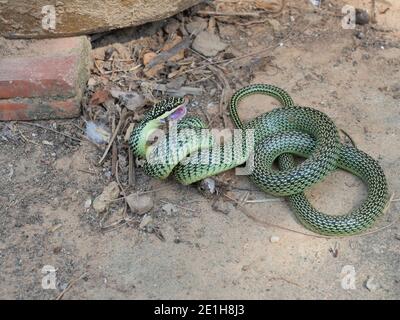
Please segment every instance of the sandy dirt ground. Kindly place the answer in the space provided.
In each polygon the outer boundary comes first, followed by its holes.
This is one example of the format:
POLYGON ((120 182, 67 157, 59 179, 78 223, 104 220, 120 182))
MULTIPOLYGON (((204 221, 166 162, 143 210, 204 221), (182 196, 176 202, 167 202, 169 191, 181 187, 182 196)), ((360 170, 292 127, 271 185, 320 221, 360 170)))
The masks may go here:
MULTIPOLYGON (((222 195, 219 201, 226 212, 215 211, 211 201, 201 194, 196 186, 181 186, 172 179, 160 181, 147 177, 139 167, 136 173, 136 191, 150 191, 155 204, 149 215, 162 238, 154 232, 145 232, 136 226, 124 225, 105 232, 99 228, 99 216, 85 202, 98 196, 111 180, 108 166, 95 166, 103 153, 87 141, 76 142, 64 136, 20 123, 0 123, 0 298, 21 299, 54 299, 73 282, 64 295, 64 299, 384 299, 400 299, 400 225, 397 220, 400 202, 393 201, 389 209, 366 235, 342 238, 321 238, 306 230, 297 220, 286 201, 260 193, 248 178, 225 173, 225 181, 230 181, 230 196, 239 199, 250 189, 249 199, 261 201, 244 204, 246 209, 255 219, 248 218, 239 206, 222 195), (43 269, 47 264, 56 268, 56 289, 42 289, 43 269), (176 206, 167 213, 163 208, 167 202, 176 206), (299 231, 308 235, 285 230, 272 224, 299 231)), ((255 24, 247 27, 232 23, 217 22, 220 37, 236 56, 270 47, 267 56, 227 65, 225 74, 234 90, 250 83, 265 82, 282 87, 291 94, 296 104, 314 107, 328 114, 353 140, 358 147, 378 159, 386 174, 393 199, 400 197, 400 152, 398 146, 400 135, 400 45, 398 33, 388 31, 385 24, 359 26, 354 30, 343 29, 339 18, 328 8, 315 12, 308 1, 290 1, 273 30, 269 24, 255 24)), ((306 193, 317 208, 333 214, 343 214, 357 206, 366 195, 366 189, 360 179, 338 170, 306 193)), ((254 96, 244 101, 239 110, 244 119, 250 119, 277 106, 277 102, 262 96, 254 96)), ((215 97, 207 94, 192 99, 204 106, 203 111, 212 117, 218 113, 219 89, 214 82, 206 83, 218 89, 215 97)), ((63 132, 76 133, 80 119, 39 123, 63 132)), ((109 221, 113 221, 122 204, 117 202, 109 221)), ((205 115, 194 108, 194 113, 205 115)))

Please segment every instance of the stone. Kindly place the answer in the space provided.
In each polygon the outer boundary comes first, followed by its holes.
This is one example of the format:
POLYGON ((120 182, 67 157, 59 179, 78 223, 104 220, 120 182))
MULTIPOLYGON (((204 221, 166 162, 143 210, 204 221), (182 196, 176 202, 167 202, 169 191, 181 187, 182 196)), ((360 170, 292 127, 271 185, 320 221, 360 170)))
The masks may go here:
POLYGON ((91 45, 87 37, 76 37, 72 38, 29 41, 21 52, 10 52, 0 59, 0 120, 31 120, 44 119, 67 118, 75 117, 80 115, 80 102, 89 76, 90 54, 91 45))
POLYGON ((152 224, 153 220, 153 218, 151 216, 147 215, 145 216, 144 216, 139 226, 139 229, 144 230, 146 230, 150 228, 152 224))
POLYGON ((227 215, 227 214, 231 213, 235 209, 232 203, 223 201, 224 200, 218 199, 212 206, 213 210, 220 212, 227 215))
POLYGON ((85 201, 84 206, 84 208, 87 210, 91 207, 92 203, 92 199, 90 198, 89 198, 85 201))
POLYGON ((270 18, 272 19, 267 19, 267 21, 271 26, 275 34, 276 33, 282 32, 283 28, 279 21, 275 19, 270 18))
POLYGON ((128 110, 132 111, 136 111, 137 109, 142 107, 146 105, 146 98, 141 94, 137 92, 132 91, 130 92, 126 92, 118 90, 111 90, 111 95, 119 100, 119 103, 126 107, 128 110))
POLYGON ((371 292, 375 291, 379 288, 379 284, 375 281, 374 277, 369 276, 365 283, 365 287, 371 292))
POLYGON ((273 243, 275 243, 279 242, 280 238, 277 236, 271 236, 270 238, 270 242, 273 243))
POLYGON ((168 215, 171 215, 177 212, 178 211, 176 207, 172 204, 168 203, 162 206, 162 210, 168 215))
POLYGON ((198 34, 198 35, 193 42, 192 46, 194 50, 195 50, 207 57, 214 57, 220 52, 226 49, 227 45, 223 42, 221 40, 218 35, 208 31, 203 31, 198 34))
POLYGON ((207 20, 203 19, 199 17, 193 17, 193 20, 187 24, 185 26, 187 31, 190 35, 192 34, 196 35, 205 30, 206 29, 207 29, 208 24, 207 20))
POLYGON ((126 202, 127 200, 128 205, 132 212, 139 215, 143 215, 149 212, 154 206, 154 202, 151 196, 146 195, 130 194, 130 195, 126 197, 126 202))
POLYGON ((367 11, 362 9, 356 8, 356 15, 355 20, 356 24, 360 25, 364 25, 369 23, 370 19, 369 15, 367 11))
POLYGON ((0 35, 12 38, 33 38, 56 37, 87 34, 102 32, 125 27, 142 25, 148 22, 162 20, 199 3, 201 0, 99 0, 88 1, 84 0, 53 1, 43 0, 10 0, 8 1, 0 1, 0 35))
POLYGON ((119 187, 117 183, 113 181, 109 185, 105 187, 103 191, 93 202, 93 206, 94 210, 98 213, 103 213, 108 207, 109 206, 111 201, 117 199, 119 195, 120 191, 119 187))
POLYGON ((204 179, 199 183, 198 189, 205 197, 210 198, 216 193, 216 184, 215 180, 209 177, 204 179))

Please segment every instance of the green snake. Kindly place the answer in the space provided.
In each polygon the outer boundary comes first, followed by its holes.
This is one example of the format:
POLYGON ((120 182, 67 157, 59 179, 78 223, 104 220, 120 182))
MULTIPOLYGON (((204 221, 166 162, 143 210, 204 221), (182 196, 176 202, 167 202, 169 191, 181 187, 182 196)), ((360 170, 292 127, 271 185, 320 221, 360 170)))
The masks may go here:
POLYGON ((229 109, 233 122, 240 131, 240 135, 235 135, 222 143, 211 134, 204 122, 196 117, 185 117, 188 99, 170 97, 154 105, 132 132, 129 140, 132 151, 137 157, 146 158, 144 169, 146 174, 163 180, 172 174, 181 184, 189 184, 239 166, 251 160, 249 175, 252 181, 262 190, 274 195, 287 197, 299 221, 307 228, 317 233, 328 235, 348 235, 360 233, 370 227, 384 210, 388 200, 387 182, 383 171, 378 162, 357 148, 340 143, 339 133, 335 125, 327 115, 313 108, 296 106, 289 94, 276 86, 264 84, 255 84, 243 88, 236 92, 231 99, 229 109), (361 178, 368 187, 368 195, 359 207, 344 215, 328 215, 313 208, 303 192, 321 180, 338 167, 354 174, 361 178), (263 114, 245 124, 240 120, 237 109, 240 101, 251 94, 262 94, 275 97, 283 106, 263 114), (165 124, 169 119, 173 123, 166 134, 158 129, 165 124), (153 145, 149 142, 156 131, 161 135, 153 145), (293 155, 306 159, 298 165, 293 155), (274 167, 274 161, 278 160, 279 170, 274 167))

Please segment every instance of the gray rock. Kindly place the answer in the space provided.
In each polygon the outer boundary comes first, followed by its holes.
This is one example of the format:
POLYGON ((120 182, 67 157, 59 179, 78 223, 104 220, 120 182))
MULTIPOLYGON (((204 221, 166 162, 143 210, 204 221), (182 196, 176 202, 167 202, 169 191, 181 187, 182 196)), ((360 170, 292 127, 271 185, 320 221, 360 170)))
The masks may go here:
POLYGON ((139 226, 139 229, 144 230, 148 229, 152 225, 153 219, 151 216, 145 215, 147 216, 144 216, 139 226))
POLYGON ((215 211, 217 211, 221 212, 225 214, 228 214, 234 210, 234 205, 233 207, 232 203, 223 201, 221 200, 219 200, 215 202, 212 207, 215 211))
POLYGON ((92 203, 92 199, 90 198, 89 198, 85 201, 84 206, 85 207, 83 208, 88 209, 91 207, 92 203))
POLYGON ((208 24, 206 20, 198 17, 186 25, 186 29, 189 34, 194 34, 194 35, 198 34, 206 29, 208 24))
POLYGON ((368 24, 370 20, 370 18, 368 12, 362 9, 356 8, 356 24, 363 25, 368 24))
POLYGON ((0 1, 0 18, 1 24, 0 35, 12 37, 16 36, 30 38, 72 36, 79 34, 91 34, 131 26, 138 26, 153 21, 159 21, 172 16, 200 2, 200 0, 113 0, 94 1, 78 0, 59 1, 37 0, 10 0, 8 1, 0 1))
POLYGON ((220 52, 226 49, 227 45, 223 42, 221 40, 218 35, 215 34, 207 31, 203 31, 198 34, 198 35, 193 42, 192 46, 194 50, 204 55, 204 56, 211 57, 215 56, 220 52))
POLYGON ((162 206, 162 210, 168 215, 172 215, 172 214, 177 212, 178 211, 176 207, 172 204, 168 203, 162 206))
POLYGON ((205 196, 209 198, 211 198, 216 192, 216 183, 214 179, 210 178, 204 178, 200 183, 198 187, 198 190, 205 196))
POLYGON ((127 200, 128 205, 132 212, 139 215, 143 215, 147 213, 154 207, 154 203, 152 197, 145 195, 130 194, 130 195, 126 197, 126 202, 127 200))
POLYGON ((369 276, 365 283, 365 287, 371 292, 376 291, 379 287, 379 285, 375 280, 373 276, 369 276))
POLYGON ((120 192, 118 184, 115 182, 111 182, 108 186, 104 188, 103 192, 93 201, 93 207, 97 213, 101 213, 105 211, 108 207, 111 201, 117 199, 119 195, 120 192))

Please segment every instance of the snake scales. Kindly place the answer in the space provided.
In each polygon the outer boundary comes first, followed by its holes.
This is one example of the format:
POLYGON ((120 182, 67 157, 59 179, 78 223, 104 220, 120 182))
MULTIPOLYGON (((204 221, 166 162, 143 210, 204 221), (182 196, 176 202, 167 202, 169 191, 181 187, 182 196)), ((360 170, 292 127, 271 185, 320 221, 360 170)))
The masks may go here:
POLYGON ((130 145, 134 154, 147 160, 144 167, 145 172, 154 177, 163 179, 173 174, 178 181, 184 184, 189 184, 238 166, 252 158, 250 177, 259 188, 266 192, 279 196, 287 196, 296 216, 303 225, 314 232, 326 235, 349 235, 359 233, 370 227, 383 211, 388 200, 387 182, 383 171, 378 162, 357 148, 340 143, 338 131, 335 125, 327 115, 315 109, 307 107, 295 106, 290 96, 283 90, 273 85, 256 84, 242 88, 233 95, 229 106, 232 119, 237 128, 241 130, 241 134, 221 143, 215 139, 201 119, 194 117, 185 117, 187 99, 181 98, 168 98, 155 105, 133 131, 130 138, 130 145), (324 179, 331 171, 341 168, 354 174, 361 178, 368 187, 368 195, 359 207, 344 215, 328 215, 313 208, 303 191, 324 179), (238 115, 237 108, 243 98, 256 93, 272 96, 281 102, 282 107, 263 114, 247 123, 243 124, 238 115), (168 133, 151 146, 148 140, 167 119, 179 119, 174 126, 170 126, 168 133), (302 163, 296 164, 293 155, 306 158, 302 163), (273 168, 274 160, 278 160, 279 170, 273 168))

